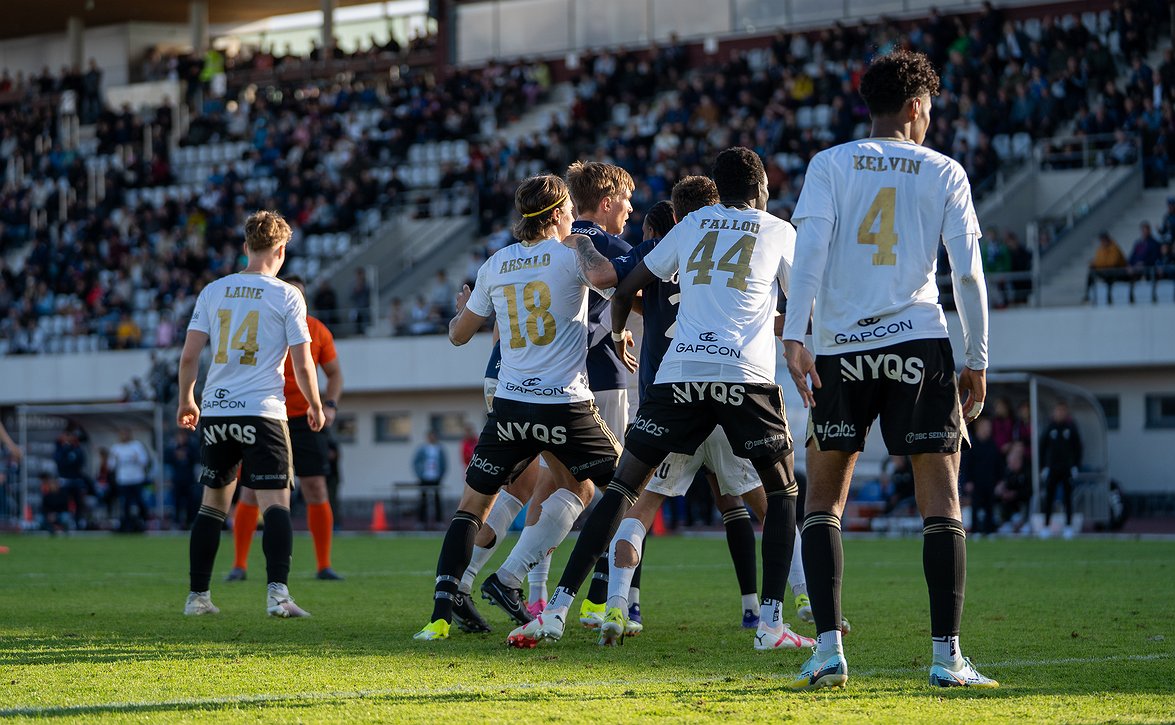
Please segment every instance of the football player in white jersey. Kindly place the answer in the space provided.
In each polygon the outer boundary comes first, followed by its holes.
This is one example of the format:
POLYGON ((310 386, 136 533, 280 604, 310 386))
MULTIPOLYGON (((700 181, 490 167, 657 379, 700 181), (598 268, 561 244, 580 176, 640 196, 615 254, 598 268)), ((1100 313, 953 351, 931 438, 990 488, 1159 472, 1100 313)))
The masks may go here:
MULTIPOLYGON (((577 482, 577 491, 559 488, 545 502, 538 522, 526 530, 513 551, 530 567, 563 540, 591 495, 593 480, 610 480, 620 447, 596 411, 585 371, 588 338, 587 315, 588 284, 581 276, 575 252, 560 242, 571 232, 572 206, 565 182, 557 176, 547 175, 527 178, 516 191, 515 206, 521 217, 513 232, 522 241, 497 252, 482 266, 472 293, 466 287, 458 297, 458 310, 448 329, 451 342, 464 345, 492 314, 496 314, 502 331, 502 361, 491 411, 466 472, 466 489, 442 545, 438 563, 433 615, 415 639, 447 639, 460 579, 469 564, 476 534, 500 490, 538 455, 546 450, 567 467, 577 482)), ((519 591, 521 576, 499 583, 513 594, 512 616, 527 616, 519 591)))
POLYGON ((277 279, 291 234, 288 224, 276 213, 261 211, 250 216, 245 225, 245 252, 249 262, 244 270, 208 284, 199 294, 180 359, 177 425, 190 430, 200 429, 204 492, 203 503, 190 531, 190 592, 183 613, 189 616, 219 612, 210 599, 209 584, 223 526, 235 488, 237 468, 244 462, 245 474, 239 484, 254 490, 265 521, 263 544, 267 565, 267 613, 278 618, 310 616, 291 599, 287 586, 293 542, 290 515, 290 491, 294 483, 292 458, 284 395, 284 363, 290 353, 297 384, 308 402, 307 421, 311 430, 320 430, 325 419, 312 358, 304 298, 296 288, 277 279), (194 390, 201 351, 211 339, 213 355, 199 406, 195 401, 194 390))
POLYGON ((965 585, 965 537, 957 491, 960 446, 966 435, 964 424, 979 415, 985 395, 987 358, 987 302, 978 241, 980 231, 965 170, 953 159, 921 146, 930 123, 931 97, 939 92, 939 78, 925 54, 900 51, 876 59, 863 76, 860 91, 872 117, 871 137, 825 150, 812 158, 793 218, 800 225, 783 335, 789 371, 810 412, 806 501, 801 553, 818 634, 817 650, 791 685, 795 689, 843 686, 849 677, 841 643, 840 587, 843 568, 840 522, 855 462, 874 419, 880 416, 882 435, 891 454, 911 456, 919 508, 924 520, 924 571, 929 591, 933 656, 929 682, 938 686, 997 687, 998 683, 978 673, 960 651, 958 643, 965 585), (965 341, 965 366, 958 380, 936 282, 936 262, 940 240, 946 244, 965 341), (812 308, 815 357, 803 344, 812 308), (968 395, 960 402, 960 385, 968 395))
MULTIPOLYGON (((655 467, 671 452, 693 454, 718 424, 722 426, 736 454, 751 460, 765 487, 768 499, 764 527, 764 599, 773 615, 764 615, 769 623, 780 618, 795 533, 796 485, 792 469, 791 440, 783 413, 782 393, 774 381, 776 356, 774 334, 778 284, 786 290, 795 234, 790 225, 766 213, 766 177, 760 158, 748 148, 734 148, 721 152, 714 163, 714 179, 722 201, 686 216, 622 281, 612 302, 613 341, 626 340, 625 326, 635 293, 657 278, 668 280, 678 276, 681 292, 675 337, 626 437, 625 450, 615 476, 582 531, 556 591, 542 614, 510 634, 509 645, 530 648, 543 639, 556 640, 562 636, 567 611, 589 570, 608 545, 625 511, 632 505, 655 467)), ((617 544, 617 571, 631 573, 639 558, 640 543, 627 538, 617 544)), ((618 607, 608 609, 603 626, 623 632, 627 613, 618 607)), ((627 592, 627 581, 617 584, 627 592)))

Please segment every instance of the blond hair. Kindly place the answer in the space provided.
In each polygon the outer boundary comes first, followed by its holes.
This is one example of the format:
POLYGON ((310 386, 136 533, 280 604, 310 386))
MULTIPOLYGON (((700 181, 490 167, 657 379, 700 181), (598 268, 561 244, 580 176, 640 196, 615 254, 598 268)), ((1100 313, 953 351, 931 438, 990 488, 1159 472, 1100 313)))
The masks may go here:
POLYGON ((275 212, 262 210, 254 213, 245 221, 245 242, 249 250, 253 252, 263 252, 290 241, 292 234, 291 228, 281 215, 275 212))
POLYGON ((579 214, 594 213, 605 198, 618 196, 623 191, 633 192, 636 186, 630 174, 622 168, 609 163, 576 161, 569 166, 566 175, 569 192, 579 214))
POLYGON ((529 177, 519 184, 515 197, 515 207, 521 217, 514 225, 512 230, 515 237, 523 241, 539 241, 549 236, 550 230, 554 223, 554 214, 568 196, 568 189, 563 180, 555 175, 548 174, 529 177))

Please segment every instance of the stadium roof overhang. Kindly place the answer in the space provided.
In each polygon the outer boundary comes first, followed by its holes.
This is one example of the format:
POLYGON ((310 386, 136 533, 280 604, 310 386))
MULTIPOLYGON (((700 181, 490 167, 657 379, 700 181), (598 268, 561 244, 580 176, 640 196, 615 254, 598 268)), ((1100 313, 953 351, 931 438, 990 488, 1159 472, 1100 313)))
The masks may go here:
MULTIPOLYGON (((4 2, 4 22, 0 23, 0 40, 46 33, 65 32, 67 18, 73 16, 81 17, 86 28, 131 22, 188 23, 190 0, 36 0, 38 1, 4 2)), ((278 15, 322 9, 322 0, 207 0, 209 8, 209 22, 213 24, 250 22, 278 15)), ((335 0, 336 7, 370 3, 374 0, 335 0)))

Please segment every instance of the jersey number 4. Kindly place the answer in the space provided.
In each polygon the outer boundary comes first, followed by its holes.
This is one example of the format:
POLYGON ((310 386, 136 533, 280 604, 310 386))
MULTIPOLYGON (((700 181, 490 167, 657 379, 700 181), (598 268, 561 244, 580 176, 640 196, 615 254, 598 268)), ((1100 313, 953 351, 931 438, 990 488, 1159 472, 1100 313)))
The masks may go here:
POLYGON ((715 265, 713 260, 719 232, 711 231, 706 234, 692 252, 686 266, 686 271, 696 273, 691 283, 699 285, 709 285, 712 281, 712 272, 715 268, 719 271, 732 273, 727 281, 725 286, 746 292, 747 288, 747 279, 751 270, 751 261, 757 238, 749 234, 745 234, 737 240, 715 265))
POLYGON ((230 330, 232 326, 232 311, 227 309, 218 309, 218 316, 219 322, 218 329, 218 346, 213 360, 215 364, 228 364, 228 354, 230 350, 238 350, 242 353, 239 359, 240 364, 250 366, 256 365, 256 355, 259 349, 257 343, 259 319, 259 312, 255 310, 248 312, 239 326, 232 332, 230 345, 230 330))
POLYGON ((524 321, 520 321, 517 285, 508 285, 503 288, 508 310, 510 333, 510 348, 516 349, 525 347, 528 339, 534 346, 546 346, 554 340, 556 332, 555 320, 550 312, 551 294, 549 286, 542 281, 532 281, 525 284, 522 290, 522 305, 527 314, 524 321), (525 327, 525 338, 523 333, 525 327))
POLYGON ((882 187, 877 193, 858 229, 857 240, 859 244, 876 246, 877 250, 873 255, 872 260, 873 266, 892 266, 896 264, 896 255, 894 250, 899 240, 895 230, 896 187, 882 187), (872 231, 876 222, 879 231, 872 231))

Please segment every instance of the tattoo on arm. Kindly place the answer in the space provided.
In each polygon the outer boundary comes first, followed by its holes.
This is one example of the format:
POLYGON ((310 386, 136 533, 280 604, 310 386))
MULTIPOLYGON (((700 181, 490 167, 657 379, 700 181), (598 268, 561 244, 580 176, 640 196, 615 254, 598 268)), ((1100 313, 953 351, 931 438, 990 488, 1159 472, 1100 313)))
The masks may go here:
POLYGON ((592 280, 598 270, 611 267, 610 261, 596 249, 590 238, 585 235, 578 235, 576 240, 578 261, 581 273, 586 280, 592 280))

